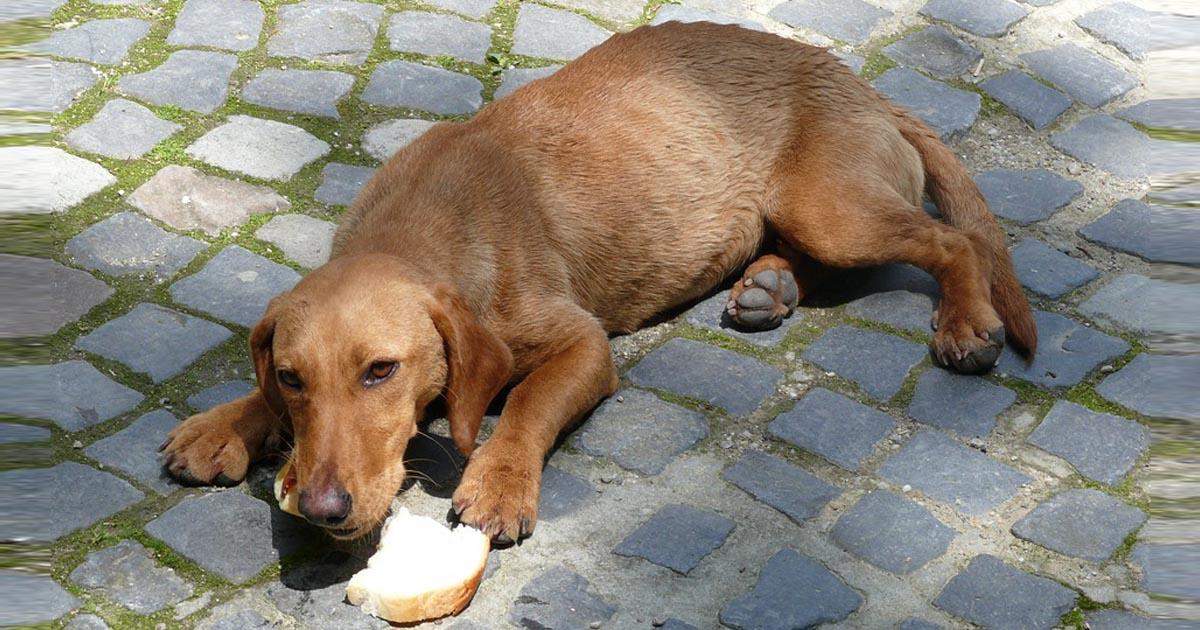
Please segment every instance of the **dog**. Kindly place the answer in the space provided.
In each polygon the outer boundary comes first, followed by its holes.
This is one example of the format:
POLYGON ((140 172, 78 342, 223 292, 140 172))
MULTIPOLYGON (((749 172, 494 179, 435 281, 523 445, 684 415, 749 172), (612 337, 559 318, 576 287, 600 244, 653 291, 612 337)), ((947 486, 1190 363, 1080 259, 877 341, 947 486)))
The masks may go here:
POLYGON ((555 73, 483 108, 468 122, 440 122, 393 156, 367 184, 339 223, 331 259, 270 303, 248 339, 259 388, 243 398, 189 418, 173 431, 163 449, 167 471, 192 483, 232 484, 289 433, 301 513, 339 539, 361 537, 383 520, 406 475, 402 455, 430 403, 443 399, 454 445, 468 460, 452 501, 459 518, 502 543, 528 536, 535 527, 543 462, 562 432, 617 389, 609 339, 703 296, 740 270, 727 307, 731 320, 749 329, 775 326, 811 292, 819 269, 909 263, 930 272, 942 289, 930 349, 935 361, 958 372, 986 372, 997 360, 1006 340, 1028 360, 1036 350, 1037 330, 1008 255, 1004 235, 966 170, 938 136, 911 113, 890 103, 823 49, 735 26, 670 22, 614 36, 555 73), (489 402, 512 384, 494 434, 476 449, 477 434, 489 402), (921 211, 924 192, 934 200, 946 223, 921 211))

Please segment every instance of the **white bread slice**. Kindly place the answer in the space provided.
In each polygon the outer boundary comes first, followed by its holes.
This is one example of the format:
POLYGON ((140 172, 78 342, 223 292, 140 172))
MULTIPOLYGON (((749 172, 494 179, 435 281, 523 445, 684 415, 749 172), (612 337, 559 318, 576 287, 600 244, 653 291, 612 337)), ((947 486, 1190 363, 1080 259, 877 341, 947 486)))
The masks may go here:
POLYGON ((353 576, 347 585, 346 594, 350 603, 361 607, 365 612, 392 622, 407 623, 434 619, 460 613, 471 600, 481 581, 490 547, 490 539, 478 530, 464 525, 449 529, 431 518, 413 515, 406 508, 401 508, 384 523, 378 550, 368 561, 368 566, 353 576))
POLYGON ((281 510, 292 515, 301 516, 298 506, 298 493, 291 491, 295 484, 295 477, 292 473, 292 462, 290 457, 279 470, 274 481, 274 493, 281 510))

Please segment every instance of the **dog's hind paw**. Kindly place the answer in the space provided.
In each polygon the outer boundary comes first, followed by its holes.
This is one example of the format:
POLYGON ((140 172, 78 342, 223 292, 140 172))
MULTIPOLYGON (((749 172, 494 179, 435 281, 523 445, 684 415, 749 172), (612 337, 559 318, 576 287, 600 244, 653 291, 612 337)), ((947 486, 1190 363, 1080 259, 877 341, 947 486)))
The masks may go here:
POLYGON ((787 269, 768 268, 757 270, 753 266, 731 291, 731 297, 726 306, 726 312, 732 321, 740 327, 750 330, 768 330, 779 326, 783 319, 794 311, 799 301, 799 288, 792 272, 787 269))

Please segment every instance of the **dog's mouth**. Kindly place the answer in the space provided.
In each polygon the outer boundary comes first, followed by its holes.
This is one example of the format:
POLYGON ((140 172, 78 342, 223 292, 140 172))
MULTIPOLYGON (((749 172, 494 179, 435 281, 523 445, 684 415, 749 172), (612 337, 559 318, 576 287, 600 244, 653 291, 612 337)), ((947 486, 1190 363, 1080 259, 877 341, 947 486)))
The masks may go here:
POLYGON ((346 541, 353 540, 361 537, 367 532, 361 528, 355 527, 333 528, 335 527, 325 527, 324 529, 327 534, 336 539, 346 541))

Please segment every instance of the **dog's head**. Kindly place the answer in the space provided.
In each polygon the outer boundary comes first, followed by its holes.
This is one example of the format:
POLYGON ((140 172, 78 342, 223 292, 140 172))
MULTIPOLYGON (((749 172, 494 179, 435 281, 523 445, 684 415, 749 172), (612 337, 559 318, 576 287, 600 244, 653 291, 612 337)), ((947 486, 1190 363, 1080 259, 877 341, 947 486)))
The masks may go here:
POLYGON ((428 285, 413 279, 418 275, 395 257, 375 254, 335 259, 303 279, 293 290, 272 300, 250 337, 250 347, 260 389, 273 412, 289 419, 293 432, 293 468, 300 511, 311 521, 326 527, 337 538, 355 538, 368 532, 384 517, 405 476, 403 454, 428 404, 444 393, 452 437, 461 453, 470 455, 486 407, 512 374, 512 357, 507 347, 480 322, 454 290, 446 285, 428 285))

